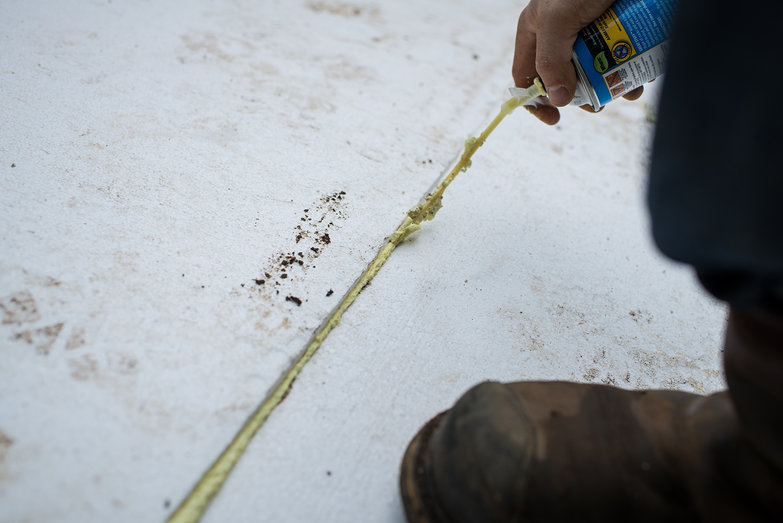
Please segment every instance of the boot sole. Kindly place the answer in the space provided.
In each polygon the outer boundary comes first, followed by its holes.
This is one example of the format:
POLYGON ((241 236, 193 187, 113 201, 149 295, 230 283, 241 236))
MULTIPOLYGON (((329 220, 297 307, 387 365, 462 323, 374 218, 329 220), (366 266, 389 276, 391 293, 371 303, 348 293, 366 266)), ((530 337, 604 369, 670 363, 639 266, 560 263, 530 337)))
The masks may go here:
POLYGON ((444 516, 437 503, 437 498, 433 492, 425 472, 426 452, 428 444, 433 433, 438 427, 448 411, 438 414, 423 426, 409 444, 406 450, 401 464, 400 477, 400 490, 406 517, 409 523, 449 523, 449 519, 444 516))

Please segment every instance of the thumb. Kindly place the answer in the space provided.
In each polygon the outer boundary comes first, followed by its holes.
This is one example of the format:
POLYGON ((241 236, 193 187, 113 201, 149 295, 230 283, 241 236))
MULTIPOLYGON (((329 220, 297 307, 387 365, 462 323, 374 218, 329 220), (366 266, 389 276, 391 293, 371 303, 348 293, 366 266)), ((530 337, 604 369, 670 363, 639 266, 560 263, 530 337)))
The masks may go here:
POLYGON ((576 72, 571 61, 572 57, 573 47, 577 34, 581 27, 566 27, 562 24, 547 28, 544 22, 538 34, 536 53, 536 69, 546 88, 550 101, 556 106, 567 106, 573 98, 576 86, 576 72))

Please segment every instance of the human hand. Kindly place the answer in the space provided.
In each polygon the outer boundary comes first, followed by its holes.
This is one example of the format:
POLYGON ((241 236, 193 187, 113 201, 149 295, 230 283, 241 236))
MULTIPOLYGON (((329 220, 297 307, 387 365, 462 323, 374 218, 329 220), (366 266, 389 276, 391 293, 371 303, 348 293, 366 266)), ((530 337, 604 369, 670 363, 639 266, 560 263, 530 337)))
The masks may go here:
MULTIPOLYGON (((528 110, 545 123, 553 125, 559 121, 560 116, 558 108, 568 105, 573 98, 576 86, 576 72, 571 61, 575 40, 580 30, 595 20, 613 4, 614 0, 531 0, 519 16, 512 73, 515 85, 519 87, 529 87, 536 76, 540 76, 548 94, 548 102, 534 106, 525 106, 528 110)), ((623 96, 630 101, 641 97, 644 88, 640 87, 623 96)), ((582 106, 588 111, 595 112, 590 106, 582 106)))

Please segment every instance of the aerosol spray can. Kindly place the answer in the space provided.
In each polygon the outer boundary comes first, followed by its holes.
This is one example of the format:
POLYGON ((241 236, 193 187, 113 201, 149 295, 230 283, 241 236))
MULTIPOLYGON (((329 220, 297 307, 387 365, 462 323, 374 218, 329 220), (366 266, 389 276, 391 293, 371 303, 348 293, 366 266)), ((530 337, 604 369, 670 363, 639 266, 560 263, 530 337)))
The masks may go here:
POLYGON ((590 105, 596 110, 613 100, 646 83, 650 82, 663 73, 668 47, 668 38, 675 7, 675 0, 617 0, 603 15, 580 31, 574 46, 573 60, 577 73, 577 87, 572 105, 590 105))

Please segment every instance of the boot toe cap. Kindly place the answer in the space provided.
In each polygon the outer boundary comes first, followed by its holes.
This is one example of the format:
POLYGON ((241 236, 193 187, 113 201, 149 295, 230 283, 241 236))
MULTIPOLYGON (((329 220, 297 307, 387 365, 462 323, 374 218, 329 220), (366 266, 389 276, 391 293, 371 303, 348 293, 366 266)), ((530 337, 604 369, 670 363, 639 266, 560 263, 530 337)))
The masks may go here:
POLYGON ((536 446, 536 433, 532 423, 518 399, 506 385, 494 382, 485 382, 470 389, 443 418, 439 426, 433 433, 427 448, 427 474, 441 506, 457 521, 507 521, 515 519, 527 481, 536 446))

